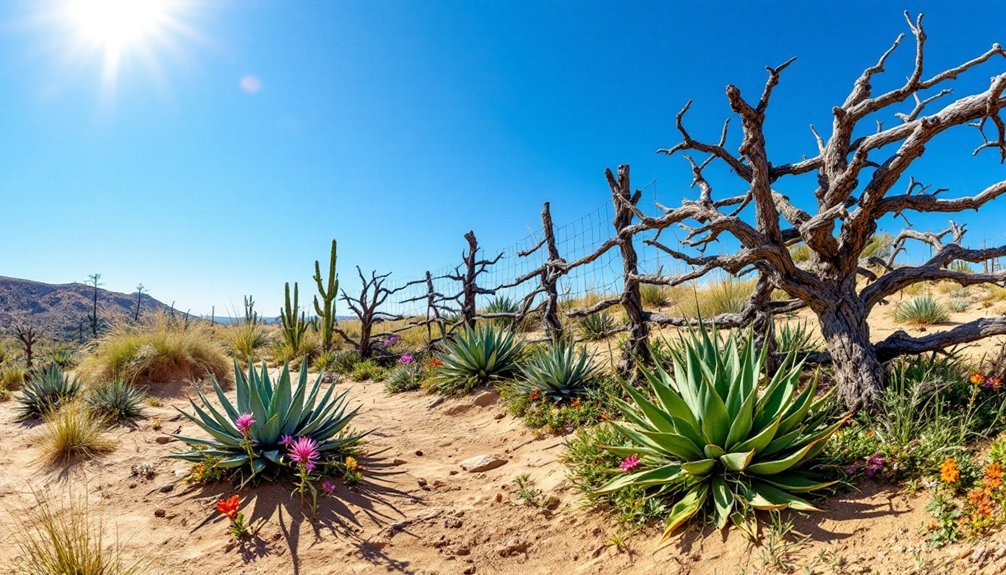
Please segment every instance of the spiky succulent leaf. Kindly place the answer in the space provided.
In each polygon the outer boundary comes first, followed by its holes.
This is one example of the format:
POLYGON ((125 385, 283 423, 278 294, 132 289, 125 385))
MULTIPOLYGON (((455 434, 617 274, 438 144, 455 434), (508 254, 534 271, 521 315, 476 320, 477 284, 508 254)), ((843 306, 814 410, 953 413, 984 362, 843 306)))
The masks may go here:
POLYGON ((438 356, 443 365, 439 366, 433 379, 432 388, 439 393, 448 394, 464 394, 475 388, 512 376, 517 371, 517 361, 523 350, 523 345, 510 330, 488 324, 477 326, 473 329, 465 328, 453 338, 444 343, 443 352, 438 356))
POLYGON ((796 495, 826 488, 832 483, 818 481, 809 473, 797 471, 821 451, 826 441, 846 421, 826 422, 825 398, 818 398, 816 384, 801 385, 802 362, 790 355, 772 375, 765 372, 766 352, 756 350, 752 335, 723 334, 703 327, 681 338, 681 344, 671 348, 666 361, 673 366, 673 376, 659 366, 644 374, 653 394, 649 395, 626 385, 627 401, 615 401, 625 420, 612 424, 630 443, 616 448, 600 446, 618 457, 639 456, 638 468, 631 473, 618 473, 595 493, 610 493, 624 488, 644 486, 654 493, 678 493, 683 495, 669 512, 664 540, 703 508, 709 500, 718 526, 747 525, 746 515, 753 509, 782 509, 814 510, 813 505, 796 495))

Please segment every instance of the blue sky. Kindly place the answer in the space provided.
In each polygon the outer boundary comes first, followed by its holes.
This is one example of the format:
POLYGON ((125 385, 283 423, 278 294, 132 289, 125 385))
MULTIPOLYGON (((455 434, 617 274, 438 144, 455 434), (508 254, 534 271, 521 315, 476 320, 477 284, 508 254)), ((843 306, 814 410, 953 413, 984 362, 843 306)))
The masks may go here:
MULTIPOLYGON (((525 2, 184 0, 176 12, 189 31, 170 35, 170 42, 150 42, 148 62, 126 46, 114 87, 102 80, 102 56, 82 51, 68 30, 43 16, 65 4, 13 1, 0 3, 0 190, 5 216, 0 227, 0 274, 52 282, 80 281, 97 270, 109 289, 130 292, 141 281, 153 296, 197 313, 240 308, 242 294, 253 293, 267 315, 281 302, 283 282, 297 280, 309 294, 313 260, 326 257, 331 237, 340 240, 340 277, 352 286, 354 264, 409 278, 457 259, 466 230, 475 229, 485 247, 507 246, 537 224, 542 201, 551 200, 556 223, 570 220, 609 200, 602 170, 630 162, 637 187, 656 179, 657 199, 674 205, 688 192, 689 173, 682 160, 653 153, 677 142, 673 115, 690 98, 697 100, 687 121, 694 134, 715 138, 728 111, 722 88, 732 82, 754 98, 764 84, 764 67, 799 57, 784 76, 769 113, 770 154, 776 164, 815 152, 808 123, 828 131, 830 108, 843 100, 853 81, 906 27, 901 11, 926 11, 930 71, 976 56, 996 41, 1006 42, 1006 4, 997 1, 959 11, 952 2, 772 2, 763 8, 753 2, 525 2)), ((933 145, 913 175, 958 193, 973 193, 1006 175, 992 155, 970 158, 978 135, 962 130, 933 145)), ((1001 202, 967 218, 972 243, 999 236, 1001 202)), ((994 62, 956 83, 957 95, 986 89, 989 77, 1006 69, 1004 62, 994 62)), ((914 47, 907 41, 884 80, 892 85, 907 75, 914 47)), ((812 180, 782 186, 800 203, 812 195, 812 180)), ((912 221, 919 227, 943 227, 946 215, 912 221)), ((727 176, 719 189, 726 194, 737 187, 727 176)))

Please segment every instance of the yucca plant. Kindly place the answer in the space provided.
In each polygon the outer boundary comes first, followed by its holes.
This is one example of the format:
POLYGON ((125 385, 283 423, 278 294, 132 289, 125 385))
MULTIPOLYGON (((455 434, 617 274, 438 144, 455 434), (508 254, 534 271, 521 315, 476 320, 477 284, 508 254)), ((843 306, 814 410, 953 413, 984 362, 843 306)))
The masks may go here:
POLYGON ((75 378, 71 378, 56 364, 52 364, 43 371, 32 376, 25 382, 17 399, 20 404, 18 411, 19 418, 23 420, 41 416, 62 406, 76 398, 81 388, 79 381, 75 378))
POLYGON ((84 400, 92 412, 97 414, 110 423, 124 423, 142 417, 142 407, 147 395, 136 386, 122 380, 116 380, 91 386, 84 395, 84 400))
POLYGON ((611 316, 607 313, 602 311, 588 315, 582 318, 579 323, 579 329, 582 339, 589 341, 594 341, 602 339, 610 335, 614 329, 614 322, 611 316))
POLYGON ((946 322, 949 318, 948 309, 929 296, 921 296, 899 303, 895 310, 894 319, 899 322, 912 324, 918 326, 932 325, 946 322))
POLYGON ((803 354, 815 351, 820 348, 820 341, 806 321, 796 322, 787 321, 776 333, 776 351, 785 354, 792 353, 803 354))
POLYGON ((514 383, 514 389, 521 393, 528 394, 535 393, 555 403, 566 401, 586 395, 599 373, 599 369, 584 349, 577 349, 571 343, 565 342, 551 343, 544 353, 535 354, 520 370, 520 379, 514 383))
POLYGON ((512 376, 517 371, 517 361, 523 351, 523 345, 510 330, 490 325, 478 325, 474 328, 465 328, 453 338, 444 342, 443 352, 437 356, 443 365, 439 366, 431 384, 431 389, 444 394, 457 394, 466 393, 475 388, 512 376))
POLYGON ((322 375, 318 376, 313 385, 308 384, 306 359, 301 367, 296 385, 292 382, 288 364, 284 366, 275 383, 271 380, 266 365, 258 373, 251 364, 246 374, 234 363, 236 403, 230 401, 215 378, 211 379, 219 405, 219 409, 196 387, 200 402, 189 399, 194 413, 178 410, 211 437, 205 439, 175 435, 190 447, 189 451, 168 456, 196 463, 209 463, 243 477, 242 485, 255 478, 276 479, 285 473, 296 473, 296 465, 288 459, 286 446, 293 441, 304 438, 314 443, 318 457, 317 466, 323 470, 328 466, 338 466, 367 433, 356 434, 349 427, 359 408, 349 411, 345 392, 335 395, 335 385, 321 393, 322 375))
POLYGON ((828 396, 816 398, 816 381, 799 391, 802 363, 789 356, 770 378, 764 371, 765 351, 757 352, 750 335, 744 338, 732 333, 725 338, 702 327, 698 335, 692 331, 684 348, 683 357, 673 357, 673 376, 660 368, 644 372, 653 392, 654 401, 630 386, 624 386, 632 401, 615 400, 627 421, 612 423, 631 445, 624 447, 600 446, 623 459, 623 473, 594 492, 595 496, 635 486, 681 496, 667 515, 662 544, 680 527, 709 504, 720 529, 730 521, 753 532, 747 521, 753 510, 774 510, 786 508, 810 511, 817 508, 796 494, 824 489, 833 483, 817 481, 811 474, 800 470, 824 448, 827 439, 838 430, 845 419, 826 426, 828 396))

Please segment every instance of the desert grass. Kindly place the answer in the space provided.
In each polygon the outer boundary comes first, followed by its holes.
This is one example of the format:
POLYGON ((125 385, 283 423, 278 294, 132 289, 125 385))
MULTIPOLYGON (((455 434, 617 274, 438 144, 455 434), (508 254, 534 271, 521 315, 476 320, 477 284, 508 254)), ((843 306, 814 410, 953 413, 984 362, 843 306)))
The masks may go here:
POLYGON ((949 311, 945 306, 929 296, 923 296, 900 302, 894 310, 894 320, 898 322, 918 326, 928 326, 946 322, 949 318, 949 311))
POLYGON ((19 366, 9 365, 0 369, 0 389, 8 392, 18 390, 24 385, 27 373, 27 370, 19 366))
POLYGON ((85 495, 70 495, 68 503, 56 504, 36 493, 28 514, 15 525, 10 542, 17 551, 15 558, 6 571, 12 573, 38 575, 138 575, 146 571, 146 564, 141 561, 128 561, 124 558, 118 540, 107 542, 102 518, 91 509, 85 495))
POLYGON ((978 301, 982 308, 987 308, 997 303, 1006 301, 1006 288, 991 284, 983 284, 978 294, 978 301))
POLYGON ((49 412, 44 418, 44 428, 41 441, 41 449, 47 464, 71 464, 91 459, 103 454, 110 452, 114 449, 114 444, 106 435, 106 419, 93 411, 81 402, 73 402, 57 410, 49 412))
POLYGON ((242 323, 237 325, 229 326, 223 326, 218 331, 234 358, 244 362, 262 360, 262 353, 268 346, 272 338, 270 331, 263 325, 242 323))
POLYGON ((740 312, 754 291, 757 281, 753 279, 738 279, 731 277, 727 277, 721 280, 703 284, 695 284, 678 286, 671 289, 671 296, 674 301, 674 307, 678 309, 683 316, 695 318, 710 318, 720 314, 740 312))
POLYGON ((654 308, 661 308, 666 306, 671 302, 666 287, 656 285, 646 284, 641 286, 640 291, 641 299, 644 306, 654 308))
POLYGON ((82 378, 93 383, 120 379, 136 384, 164 383, 203 379, 210 373, 221 381, 231 379, 232 362, 226 355, 224 345, 210 325, 202 323, 184 324, 165 315, 159 315, 140 325, 118 324, 101 337, 80 364, 78 371, 82 378))

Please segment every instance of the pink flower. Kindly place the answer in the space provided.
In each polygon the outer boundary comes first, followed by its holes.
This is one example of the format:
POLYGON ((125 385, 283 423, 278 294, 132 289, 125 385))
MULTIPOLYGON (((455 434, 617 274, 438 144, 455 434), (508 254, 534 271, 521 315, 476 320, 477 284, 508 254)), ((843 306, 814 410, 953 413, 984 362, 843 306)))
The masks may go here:
POLYGON ((326 479, 321 486, 322 490, 325 494, 330 496, 334 494, 336 487, 329 479, 326 479))
POLYGON ((396 336, 392 335, 387 338, 384 343, 388 347, 394 346, 399 340, 400 339, 396 336))
POLYGON ((407 365, 412 364, 414 359, 412 355, 405 353, 407 354, 402 354, 399 358, 397 362, 398 364, 407 365))
POLYGON ((241 413, 235 421, 235 425, 237 429, 243 436, 247 436, 249 430, 256 422, 252 414, 248 413, 241 413))
POLYGON ((308 472, 313 470, 319 457, 317 442, 309 437, 301 436, 292 442, 288 447, 288 452, 290 459, 296 463, 304 465, 308 472))
POLYGON ((639 466, 640 460, 639 456, 636 453, 623 459, 619 466, 621 470, 627 473, 630 472, 639 466))
POLYGON ((282 446, 287 447, 291 444, 293 443, 293 439, 291 435, 287 434, 283 435, 278 443, 282 446))
POLYGON ((867 458, 865 466, 866 468, 865 473, 868 477, 872 477, 877 473, 883 469, 886 463, 886 460, 880 452, 876 452, 867 458))

